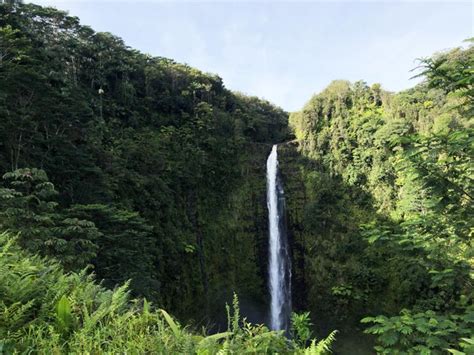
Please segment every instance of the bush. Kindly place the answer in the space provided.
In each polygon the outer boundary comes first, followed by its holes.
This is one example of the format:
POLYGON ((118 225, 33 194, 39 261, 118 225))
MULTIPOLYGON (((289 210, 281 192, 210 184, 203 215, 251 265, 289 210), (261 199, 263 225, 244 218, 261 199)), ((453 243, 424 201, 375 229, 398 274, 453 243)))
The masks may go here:
POLYGON ((77 353, 156 353, 237 354, 245 352, 256 353, 293 353, 322 354, 328 352, 330 343, 334 340, 333 333, 329 338, 319 342, 313 341, 309 348, 298 347, 297 343, 285 337, 283 332, 269 331, 264 325, 253 325, 240 317, 238 300, 235 295, 232 309, 228 306, 229 326, 227 332, 209 335, 196 333, 178 323, 164 310, 155 309, 147 300, 130 299, 127 284, 112 290, 107 290, 97 283, 85 270, 79 273, 65 273, 57 262, 31 255, 23 251, 6 232, 0 235, 0 353, 52 353, 56 354, 77 353))

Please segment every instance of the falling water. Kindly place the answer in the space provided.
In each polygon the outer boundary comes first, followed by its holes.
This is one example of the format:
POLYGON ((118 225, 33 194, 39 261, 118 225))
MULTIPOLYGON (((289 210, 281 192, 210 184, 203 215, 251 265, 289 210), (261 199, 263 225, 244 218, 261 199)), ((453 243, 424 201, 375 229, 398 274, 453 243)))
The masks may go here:
POLYGON ((285 202, 284 193, 278 171, 277 145, 274 145, 270 154, 267 160, 267 201, 269 221, 269 286, 271 298, 271 312, 270 325, 272 330, 288 330, 289 321, 291 310, 291 267, 289 257, 285 218, 285 202))

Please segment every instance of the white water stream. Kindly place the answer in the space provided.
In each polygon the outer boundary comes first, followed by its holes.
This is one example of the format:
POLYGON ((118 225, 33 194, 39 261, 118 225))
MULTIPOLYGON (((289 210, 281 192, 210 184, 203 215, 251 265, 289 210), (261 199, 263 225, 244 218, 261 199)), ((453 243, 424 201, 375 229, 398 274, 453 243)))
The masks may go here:
POLYGON ((277 145, 274 145, 270 154, 267 160, 267 201, 269 225, 269 286, 271 299, 270 316, 270 326, 272 330, 288 330, 289 320, 291 312, 291 267, 288 249, 285 218, 285 203, 284 194, 278 172, 278 168, 277 145))

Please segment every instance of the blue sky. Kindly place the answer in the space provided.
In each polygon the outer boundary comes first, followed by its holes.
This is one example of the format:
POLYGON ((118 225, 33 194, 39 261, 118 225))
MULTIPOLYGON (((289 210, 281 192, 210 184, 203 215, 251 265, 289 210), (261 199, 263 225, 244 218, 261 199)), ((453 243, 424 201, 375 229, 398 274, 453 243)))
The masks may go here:
POLYGON ((386 90, 397 91, 411 87, 417 82, 410 79, 418 57, 430 56, 434 52, 463 45, 462 40, 474 36, 474 10, 472 1, 302 1, 185 1, 37 0, 32 2, 43 5, 51 5, 69 12, 97 31, 108 31, 123 38, 127 45, 153 55, 168 57, 222 77, 227 88, 265 98, 289 111, 299 110, 313 94, 319 92, 334 79, 364 80, 370 83, 379 82, 386 90))

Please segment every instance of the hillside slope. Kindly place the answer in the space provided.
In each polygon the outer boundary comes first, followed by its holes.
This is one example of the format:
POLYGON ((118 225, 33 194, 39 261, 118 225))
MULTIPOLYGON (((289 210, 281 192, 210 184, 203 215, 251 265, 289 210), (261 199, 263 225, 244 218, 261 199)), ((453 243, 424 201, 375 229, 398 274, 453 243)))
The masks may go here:
POLYGON ((113 287, 130 279, 133 293, 157 302, 183 319, 209 320, 209 314, 218 314, 234 290, 241 295, 242 306, 261 307, 266 298, 265 277, 266 224, 264 163, 271 143, 285 140, 288 135, 287 114, 267 101, 228 91, 219 77, 164 58, 150 56, 128 48, 121 39, 107 33, 98 33, 63 12, 30 4, 12 6, 4 4, 0 6, 0 30, 2 53, 0 84, 0 171, 4 178, 0 200, 1 228, 21 232, 20 243, 29 250, 58 258, 68 270, 78 270, 90 263, 105 286, 113 287))

